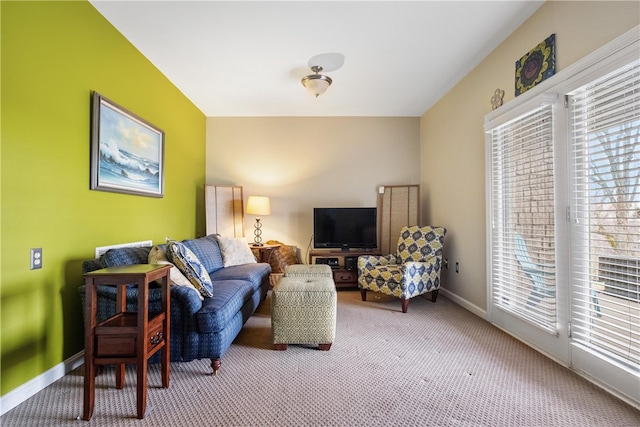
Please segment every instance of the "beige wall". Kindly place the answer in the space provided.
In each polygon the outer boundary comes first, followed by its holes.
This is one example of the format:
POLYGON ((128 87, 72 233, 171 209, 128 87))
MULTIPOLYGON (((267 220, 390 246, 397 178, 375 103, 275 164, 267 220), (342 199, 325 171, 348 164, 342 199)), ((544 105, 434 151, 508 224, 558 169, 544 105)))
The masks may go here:
MULTIPOLYGON (((242 185, 245 199, 250 195, 271 196, 272 215, 263 218, 263 240, 275 239, 298 246, 304 255, 312 235, 312 207, 364 207, 376 205, 378 185, 418 184, 420 177, 420 157, 419 118, 323 117, 249 117, 245 118, 207 118, 206 183, 210 185, 242 185)), ((255 216, 245 215, 245 234, 251 241, 255 216)))
POLYGON ((450 268, 443 271, 443 287, 463 300, 481 310, 486 310, 486 237, 484 144, 483 123, 484 115, 491 111, 490 99, 498 87, 505 90, 505 102, 514 98, 514 75, 515 61, 551 34, 556 33, 557 71, 560 71, 640 23, 640 2, 568 2, 548 1, 452 90, 422 116, 420 123, 421 141, 421 182, 425 204, 423 215, 428 221, 445 226, 448 230, 445 242, 445 257, 449 259, 450 268), (455 274, 454 263, 460 262, 460 272, 455 274))

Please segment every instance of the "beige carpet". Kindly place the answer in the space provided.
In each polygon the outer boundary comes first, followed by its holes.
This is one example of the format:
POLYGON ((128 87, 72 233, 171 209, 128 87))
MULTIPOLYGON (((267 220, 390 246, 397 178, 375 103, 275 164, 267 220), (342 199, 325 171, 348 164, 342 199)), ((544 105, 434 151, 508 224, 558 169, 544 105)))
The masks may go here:
POLYGON ((269 298, 262 304, 225 356, 218 376, 206 375, 210 370, 208 360, 172 364, 170 389, 160 389, 159 365, 150 367, 147 415, 143 421, 135 418, 135 369, 128 369, 125 390, 115 390, 112 367, 97 379, 95 412, 91 422, 76 420, 82 413, 82 368, 74 371, 1 417, 1 426, 402 426, 640 426, 640 412, 495 328, 441 296, 434 305, 426 297, 412 300, 407 314, 401 314, 399 301, 385 297, 362 302, 358 291, 338 291, 338 323, 336 340, 329 353, 302 346, 290 346, 286 352, 272 351, 270 340, 269 298))

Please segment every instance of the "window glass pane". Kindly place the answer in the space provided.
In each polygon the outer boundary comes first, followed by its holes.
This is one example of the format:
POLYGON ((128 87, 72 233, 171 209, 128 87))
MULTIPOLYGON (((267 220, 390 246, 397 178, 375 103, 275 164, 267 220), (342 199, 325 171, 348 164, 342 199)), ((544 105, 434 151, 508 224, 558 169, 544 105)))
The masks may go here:
POLYGON ((552 332, 557 330, 555 262, 554 185, 554 168, 552 106, 544 106, 491 131, 492 157, 492 219, 493 223, 492 260, 492 293, 494 306, 552 332))
POLYGON ((573 193, 575 216, 572 268, 572 340, 590 349, 640 372, 640 62, 636 62, 576 91, 570 98, 571 137, 574 168, 573 193))

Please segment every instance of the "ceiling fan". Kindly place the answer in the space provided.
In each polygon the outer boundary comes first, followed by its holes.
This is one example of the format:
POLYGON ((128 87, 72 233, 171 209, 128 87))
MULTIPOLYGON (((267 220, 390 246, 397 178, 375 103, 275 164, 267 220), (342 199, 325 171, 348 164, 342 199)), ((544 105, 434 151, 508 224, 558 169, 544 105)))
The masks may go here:
POLYGON ((301 83, 306 89, 317 97, 325 92, 332 83, 333 81, 330 77, 319 73, 323 71, 326 72, 334 71, 342 67, 344 63, 344 55, 335 52, 333 53, 326 53, 313 56, 308 62, 308 65, 315 74, 308 75, 302 78, 301 83))

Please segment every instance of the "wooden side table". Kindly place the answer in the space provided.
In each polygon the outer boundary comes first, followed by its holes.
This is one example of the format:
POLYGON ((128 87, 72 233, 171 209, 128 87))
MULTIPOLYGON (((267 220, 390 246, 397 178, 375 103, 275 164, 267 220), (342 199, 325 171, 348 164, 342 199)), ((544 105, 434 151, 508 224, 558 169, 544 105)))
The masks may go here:
POLYGON ((143 419, 146 411, 147 373, 147 361, 156 352, 162 350, 161 365, 162 388, 167 388, 169 384, 170 346, 170 295, 169 290, 170 278, 169 273, 171 265, 140 264, 106 268, 85 274, 86 293, 85 308, 85 363, 83 420, 90 420, 94 410, 96 365, 114 364, 116 368, 116 389, 123 389, 126 363, 136 364, 137 380, 137 418, 143 419), (98 324, 96 319, 97 287, 103 285, 117 286, 116 314, 108 319, 98 324), (148 306, 149 283, 162 278, 162 311, 149 319, 148 306), (138 312, 126 312, 126 285, 138 286, 138 312))
POLYGON ((252 250, 256 250, 259 254, 259 258, 258 262, 269 263, 272 252, 280 248, 280 245, 275 244, 271 245, 267 244, 260 246, 258 246, 251 244, 250 247, 252 250))

